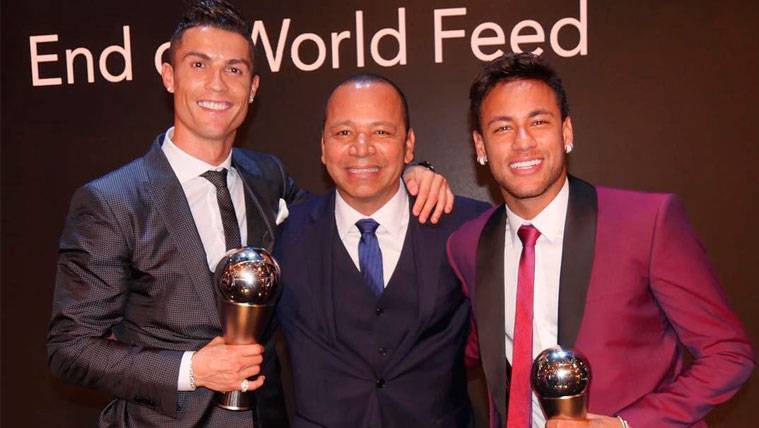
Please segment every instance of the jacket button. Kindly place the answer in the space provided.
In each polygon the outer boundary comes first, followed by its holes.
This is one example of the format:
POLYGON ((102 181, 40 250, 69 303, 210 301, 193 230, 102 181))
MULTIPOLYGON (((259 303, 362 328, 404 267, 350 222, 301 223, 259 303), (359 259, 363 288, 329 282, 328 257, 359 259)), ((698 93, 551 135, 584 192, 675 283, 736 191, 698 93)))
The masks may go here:
POLYGON ((379 388, 384 388, 385 384, 385 380, 382 378, 381 378, 376 381, 376 387, 379 388))
POLYGON ((376 307, 375 312, 378 317, 384 313, 384 309, 381 307, 376 307))
POLYGON ((378 350, 379 354, 384 357, 385 356, 386 356, 388 352, 386 348, 382 347, 381 346, 378 350))

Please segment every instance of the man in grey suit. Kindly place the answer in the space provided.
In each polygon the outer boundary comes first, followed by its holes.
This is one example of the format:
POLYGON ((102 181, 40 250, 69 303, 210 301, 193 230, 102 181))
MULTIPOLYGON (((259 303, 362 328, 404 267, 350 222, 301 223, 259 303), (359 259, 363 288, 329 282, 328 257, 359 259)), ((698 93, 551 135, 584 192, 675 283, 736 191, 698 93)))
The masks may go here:
MULTIPOLYGON (((226 250, 244 245, 272 248, 276 226, 286 214, 286 206, 307 197, 286 173, 280 161, 271 155, 232 148, 237 130, 255 96, 259 81, 254 72, 250 27, 234 8, 224 2, 205 0, 192 5, 172 38, 169 54, 171 63, 162 65, 163 84, 174 97, 174 126, 157 138, 146 155, 76 190, 61 239, 52 318, 48 342, 49 362, 53 372, 64 380, 111 393, 117 398, 102 411, 99 426, 246 426, 275 427, 288 425, 278 377, 279 368, 272 340, 265 340, 266 350, 260 345, 228 346, 223 343, 211 271, 226 250), (258 390, 255 411, 233 412, 214 407, 213 391, 258 390), (246 380, 260 373, 264 374, 253 381, 246 380)), ((429 188, 432 174, 415 171, 420 188, 422 175, 429 188)))

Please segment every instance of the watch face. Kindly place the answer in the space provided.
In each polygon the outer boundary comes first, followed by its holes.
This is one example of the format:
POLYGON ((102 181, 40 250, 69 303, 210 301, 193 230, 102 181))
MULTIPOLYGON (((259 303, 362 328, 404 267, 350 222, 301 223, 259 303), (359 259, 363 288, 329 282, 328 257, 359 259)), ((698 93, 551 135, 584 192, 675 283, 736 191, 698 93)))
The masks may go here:
POLYGON ((420 166, 421 166, 425 167, 434 172, 435 170, 434 166, 429 162, 427 161, 422 161, 417 164, 420 166))

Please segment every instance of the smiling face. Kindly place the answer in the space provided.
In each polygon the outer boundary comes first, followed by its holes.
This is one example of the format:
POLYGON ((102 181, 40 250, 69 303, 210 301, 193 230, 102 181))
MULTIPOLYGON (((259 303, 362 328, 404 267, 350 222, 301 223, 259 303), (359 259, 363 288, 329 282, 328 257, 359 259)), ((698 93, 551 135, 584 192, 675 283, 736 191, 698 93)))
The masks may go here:
POLYGON ((404 165, 413 159, 414 135, 412 130, 406 131, 401 98, 392 86, 381 82, 361 83, 349 82, 335 89, 328 101, 321 144, 322 152, 321 158, 341 195, 351 207, 366 215, 370 215, 385 204, 397 192, 404 165))
POLYGON ((243 121, 247 113, 250 98, 255 94, 258 86, 258 76, 254 76, 248 43, 242 35, 212 27, 204 26, 190 28, 185 31, 175 51, 172 65, 167 63, 163 64, 162 77, 165 87, 174 94, 174 142, 181 147, 192 151, 208 144, 222 144, 230 149, 234 139, 236 131, 243 121))
POLYGON ((509 208, 524 218, 531 219, 546 207, 561 190, 567 175, 564 146, 573 143, 572 125, 569 117, 562 121, 559 106, 551 88, 543 82, 535 80, 518 80, 497 84, 483 100, 480 111, 481 131, 474 131, 473 136, 477 155, 487 157, 491 171, 509 208))

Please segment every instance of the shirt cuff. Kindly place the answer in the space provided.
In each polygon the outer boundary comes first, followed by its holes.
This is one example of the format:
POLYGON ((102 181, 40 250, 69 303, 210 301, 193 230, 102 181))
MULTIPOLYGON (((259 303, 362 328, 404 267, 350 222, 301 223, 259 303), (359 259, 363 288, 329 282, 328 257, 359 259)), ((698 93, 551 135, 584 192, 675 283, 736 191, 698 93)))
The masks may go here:
POLYGON ((193 391, 196 389, 193 384, 191 377, 191 361, 195 351, 187 351, 183 353, 180 365, 177 386, 177 391, 193 391))

